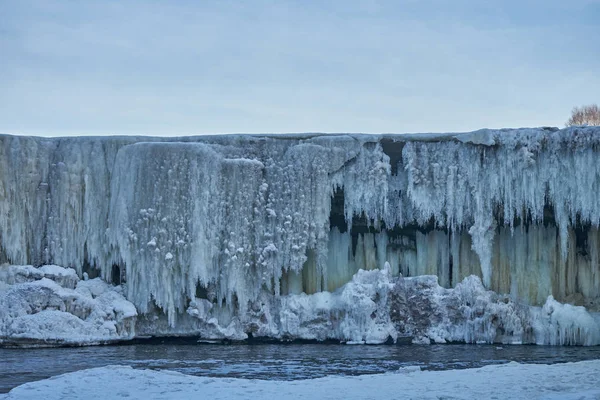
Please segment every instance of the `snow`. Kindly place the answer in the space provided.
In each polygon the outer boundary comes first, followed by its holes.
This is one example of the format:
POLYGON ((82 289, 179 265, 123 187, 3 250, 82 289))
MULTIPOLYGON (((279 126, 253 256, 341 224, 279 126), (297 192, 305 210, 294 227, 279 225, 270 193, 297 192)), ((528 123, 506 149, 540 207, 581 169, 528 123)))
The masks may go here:
POLYGON ((55 399, 76 398, 97 399, 188 399, 192 398, 229 399, 255 398, 302 399, 329 398, 360 399, 390 399, 399 398, 422 399, 480 399, 485 398, 516 399, 530 398, 541 399, 598 399, 600 395, 600 360, 573 363, 546 365, 520 364, 514 362, 475 369, 435 371, 422 371, 414 367, 401 368, 397 373, 345 377, 333 376, 309 380, 286 381, 196 377, 169 371, 138 370, 125 366, 110 366, 79 371, 19 386, 0 398, 9 399, 55 399))
POLYGON ((137 313, 135 306, 123 297, 119 289, 110 286, 98 278, 79 282, 74 270, 52 265, 36 269, 30 266, 0 266, 0 282, 5 283, 0 288, 0 345, 11 346, 32 346, 75 345, 105 343, 130 339, 135 336, 135 320, 137 313))
MULTIPOLYGON (((358 300, 343 297, 357 272, 382 268, 388 261, 392 276, 436 275, 443 289, 457 288, 470 274, 521 310, 533 305, 553 310, 534 318, 553 326, 561 307, 546 307, 548 297, 596 312, 600 304, 599 251, 600 202, 596 201, 600 185, 600 127, 573 127, 561 129, 480 130, 472 133, 428 135, 361 135, 211 136, 184 138, 100 137, 55 139, 0 135, 0 262, 39 266, 50 263, 72 268, 78 277, 99 275, 106 282, 122 283, 122 295, 137 308, 140 331, 149 334, 196 334, 245 336, 259 331, 276 337, 303 334, 302 321, 314 326, 309 310, 320 309, 322 303, 309 296, 331 297, 330 334, 349 341, 380 340, 390 329, 379 312, 371 322, 364 318, 377 292, 385 311, 382 293, 363 284, 358 300), (332 209, 332 195, 342 189, 340 209, 332 209), (341 223, 331 227, 331 213, 339 213, 341 223), (282 305, 296 307, 291 314, 280 313, 282 305), (195 308, 199 299, 209 301, 213 306, 195 308), (336 312, 344 317, 339 325, 332 324, 336 312), (364 314, 351 305, 354 300, 365 308, 364 314)), ((559 328, 562 334, 522 322, 523 334, 510 333, 526 341, 562 344, 598 342, 593 329, 571 334, 576 327, 593 327, 592 319, 578 318, 559 328)), ((67 290, 79 285, 72 271, 62 276, 30 268, 1 281, 1 289, 42 273, 67 290)), ((471 335, 430 333, 422 337, 437 340, 471 335)), ((532 312, 518 320, 534 320, 532 312)), ((481 333, 489 341, 493 332, 481 333)))

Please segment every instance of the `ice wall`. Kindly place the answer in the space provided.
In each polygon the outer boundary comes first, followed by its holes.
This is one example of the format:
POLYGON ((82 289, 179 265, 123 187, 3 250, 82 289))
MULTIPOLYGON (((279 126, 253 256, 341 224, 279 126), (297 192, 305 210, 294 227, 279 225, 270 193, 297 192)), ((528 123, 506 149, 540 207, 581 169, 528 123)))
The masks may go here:
POLYGON ((600 128, 578 127, 562 129, 483 130, 465 134, 423 135, 340 135, 214 136, 183 138, 106 137, 49 139, 0 135, 0 262, 39 265, 53 263, 75 268, 79 275, 99 273, 107 282, 125 282, 126 295, 142 313, 162 309, 172 327, 196 297, 228 310, 228 314, 245 315, 264 293, 274 296, 334 290, 350 280, 359 269, 372 270, 389 261, 391 273, 407 276, 435 274, 444 287, 454 286, 469 274, 479 275, 486 287, 532 304, 543 305, 547 296, 596 309, 600 295, 599 244, 600 204, 596 197, 600 186, 600 128))

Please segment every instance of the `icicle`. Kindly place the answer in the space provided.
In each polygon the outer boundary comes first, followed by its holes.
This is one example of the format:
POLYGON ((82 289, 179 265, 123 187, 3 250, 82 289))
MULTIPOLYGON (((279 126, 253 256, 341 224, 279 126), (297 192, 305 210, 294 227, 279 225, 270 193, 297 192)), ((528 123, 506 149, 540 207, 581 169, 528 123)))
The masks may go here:
POLYGON ((80 276, 97 268, 105 280, 110 282, 114 264, 122 270, 128 296, 142 312, 159 307, 168 314, 172 325, 195 296, 196 288, 215 288, 214 304, 225 304, 230 320, 262 295, 277 296, 285 285, 285 292, 310 291, 335 290, 360 269, 380 268, 389 261, 392 272, 406 274, 435 273, 445 287, 454 284, 470 273, 480 274, 486 287, 509 293, 537 305, 550 293, 558 300, 593 303, 600 295, 597 251, 600 208, 597 195, 600 185, 600 127, 559 129, 485 130, 464 134, 393 136, 398 171, 393 172, 382 142, 389 137, 358 135, 305 135, 278 137, 236 136, 187 138, 184 144, 160 138, 79 138, 49 139, 0 136, 0 262, 41 264, 51 262, 75 268, 80 276), (349 232, 330 231, 331 198, 336 188, 344 191, 344 216, 349 232), (358 216, 365 218, 367 231, 351 232, 358 216), (359 242, 352 255, 352 241, 359 242))

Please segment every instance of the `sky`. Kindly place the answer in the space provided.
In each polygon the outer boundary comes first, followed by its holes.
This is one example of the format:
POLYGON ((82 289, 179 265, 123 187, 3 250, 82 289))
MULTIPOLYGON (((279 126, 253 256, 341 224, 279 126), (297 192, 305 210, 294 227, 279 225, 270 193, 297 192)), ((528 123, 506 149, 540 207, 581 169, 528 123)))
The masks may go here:
POLYGON ((470 131, 481 128, 563 126, 574 106, 600 102, 600 0, 424 0, 343 0, 216 1, 0 0, 0 133, 48 136, 133 134, 146 135, 194 135, 212 133, 347 132, 385 133, 470 131))

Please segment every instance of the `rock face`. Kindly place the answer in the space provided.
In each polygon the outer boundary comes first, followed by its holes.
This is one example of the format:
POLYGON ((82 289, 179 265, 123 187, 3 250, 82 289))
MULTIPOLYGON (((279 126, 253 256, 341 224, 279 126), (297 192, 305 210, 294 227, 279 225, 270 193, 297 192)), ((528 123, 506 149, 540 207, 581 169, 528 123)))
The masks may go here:
MULTIPOLYGON (((179 138, 103 137, 49 139, 0 135, 0 263, 41 265, 56 264, 75 269, 75 274, 61 277, 50 267, 30 274, 42 274, 64 289, 77 290, 85 273, 117 286, 137 310, 136 332, 143 335, 200 334, 210 337, 244 338, 248 334, 281 338, 333 338, 349 341, 379 342, 407 335, 418 341, 593 343, 594 333, 569 334, 573 326, 594 326, 594 317, 578 305, 597 312, 600 296, 600 204, 596 195, 600 186, 600 127, 575 127, 564 129, 483 130, 465 134, 419 135, 344 135, 214 136, 179 138), (560 316, 579 315, 563 334, 543 328, 567 307, 557 302, 570 302, 574 308, 560 316), (367 284, 369 273, 387 265, 388 283, 367 284), (481 278, 477 287, 471 275, 481 278), (438 278, 416 278, 432 274, 438 278)), ((22 285, 17 275, 5 279, 0 266, 0 279, 7 285, 22 285)))

